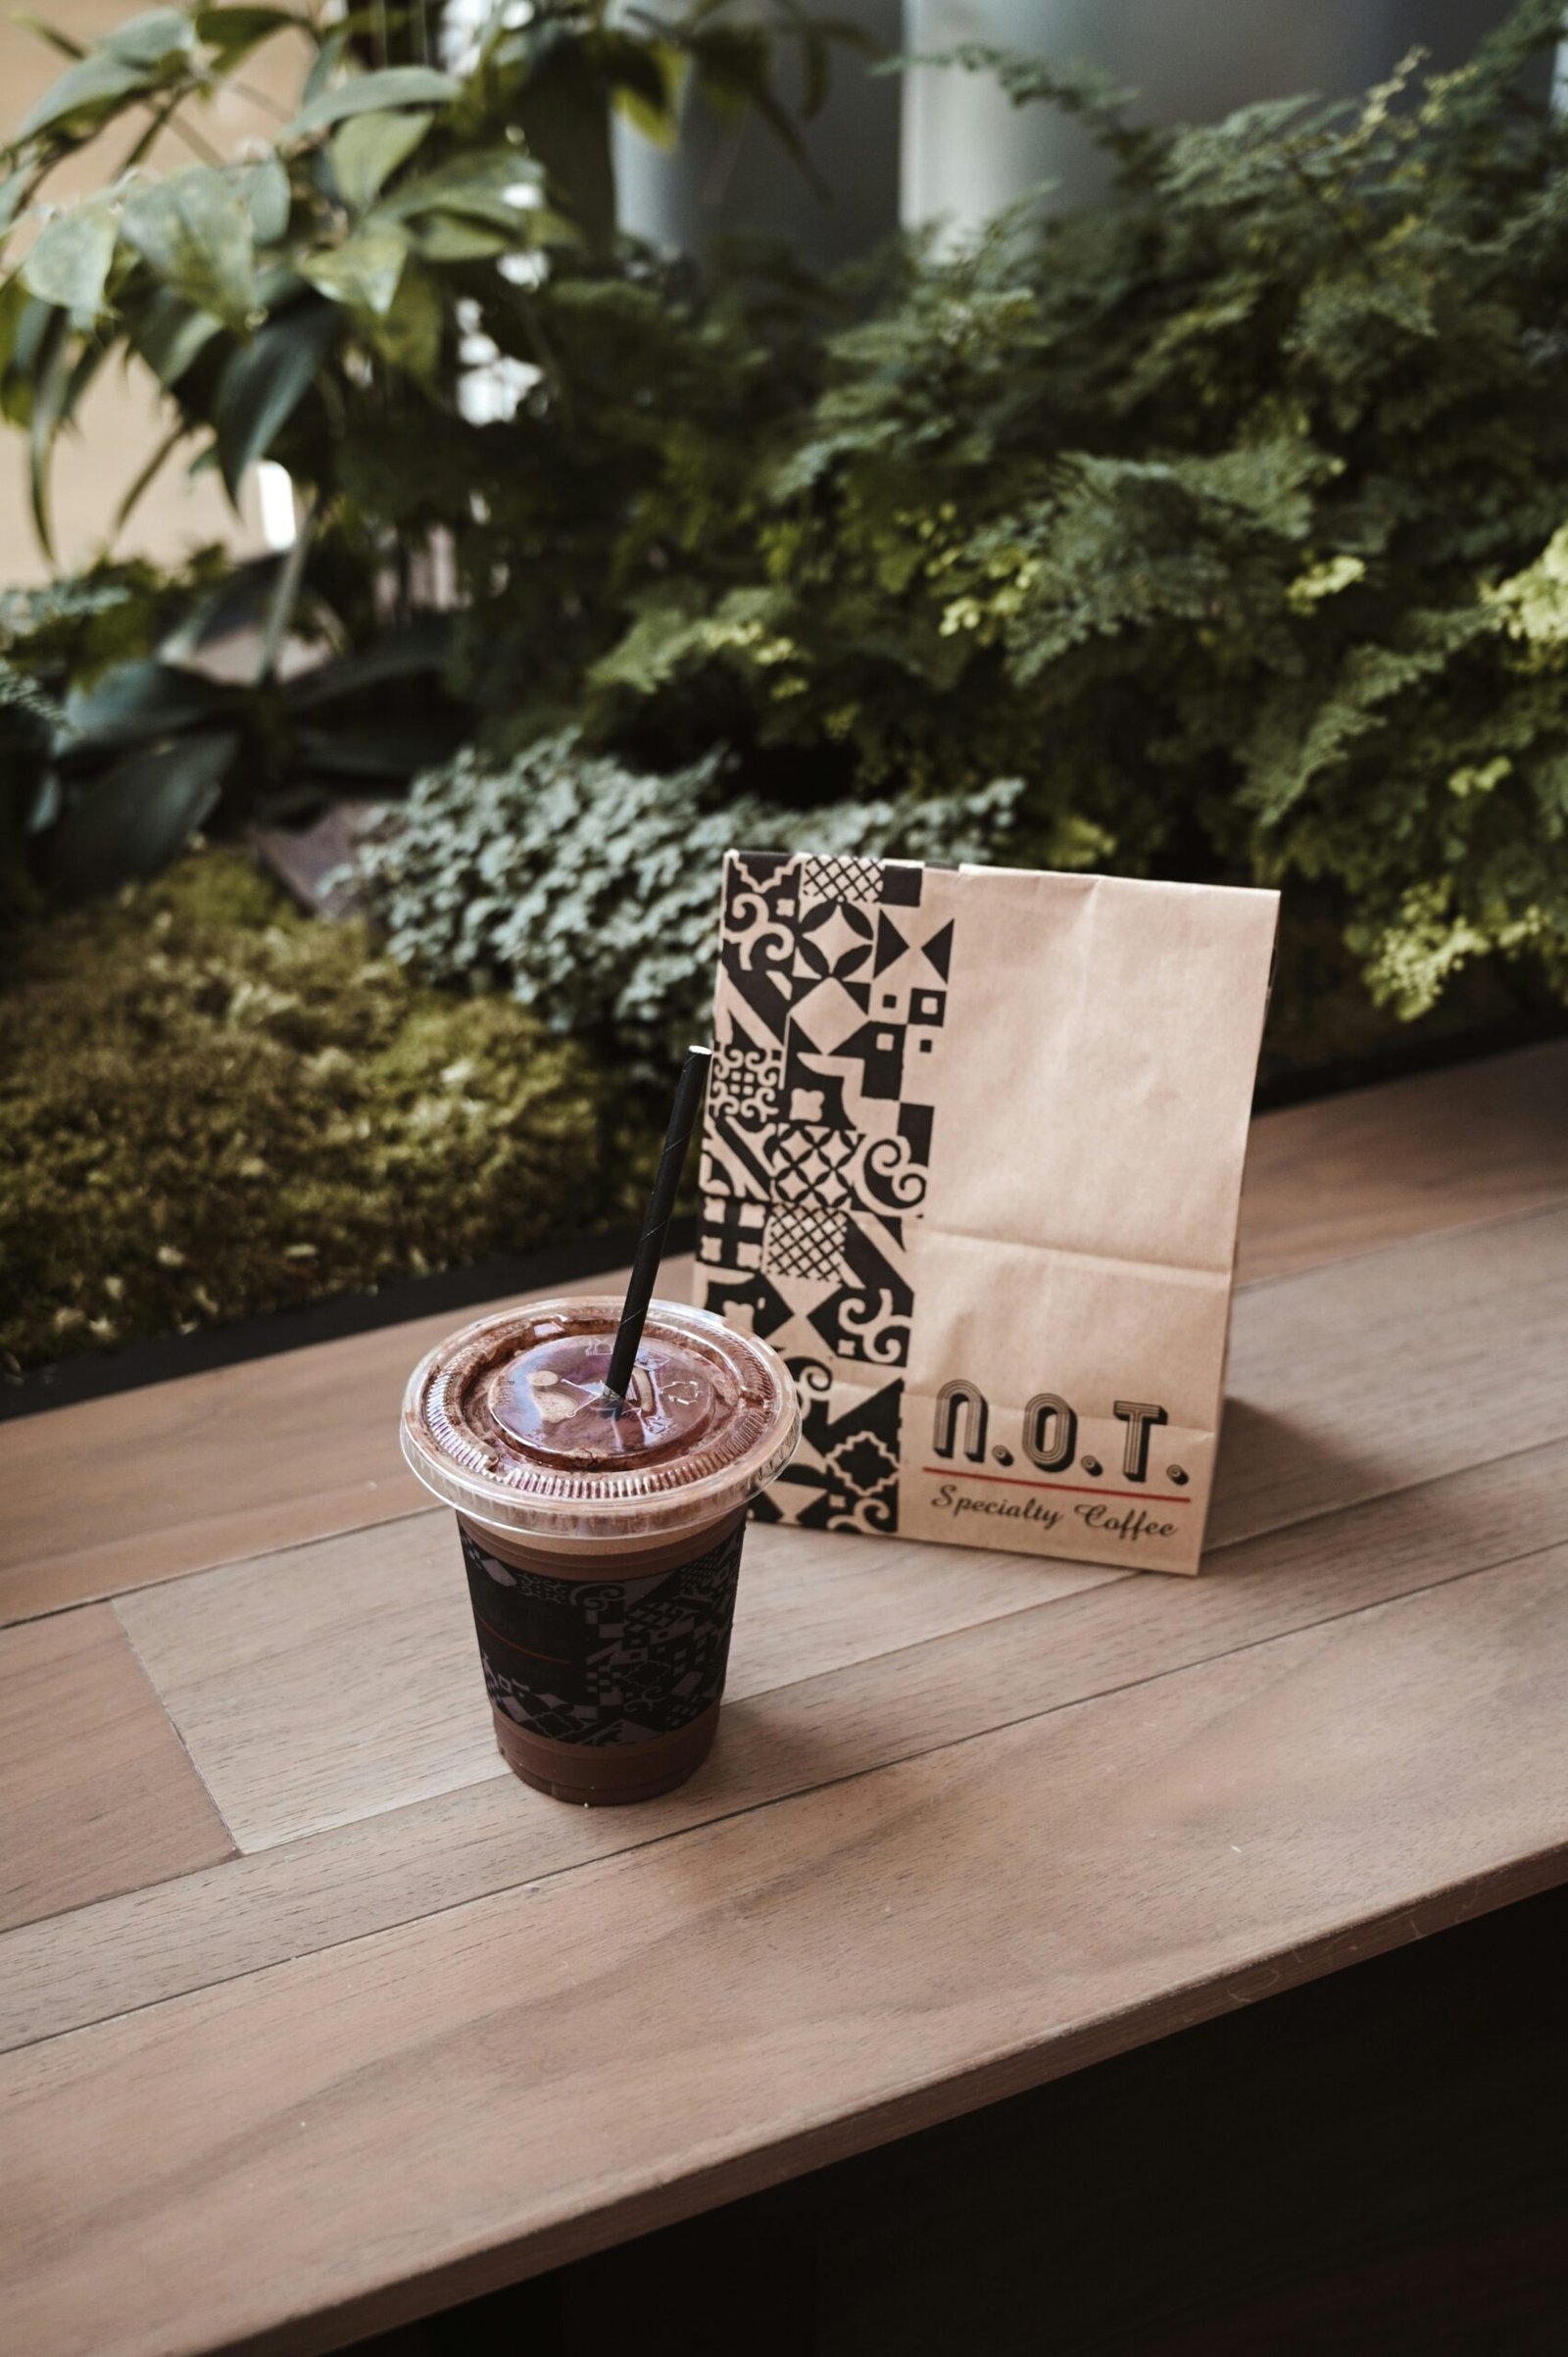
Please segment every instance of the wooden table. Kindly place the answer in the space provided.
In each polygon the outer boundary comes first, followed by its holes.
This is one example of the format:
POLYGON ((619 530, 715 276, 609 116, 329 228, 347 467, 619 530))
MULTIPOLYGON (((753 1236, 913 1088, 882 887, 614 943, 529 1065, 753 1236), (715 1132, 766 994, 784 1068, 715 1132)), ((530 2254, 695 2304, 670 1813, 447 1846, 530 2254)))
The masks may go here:
POLYGON ((1194 1583, 965 1551, 757 1530, 751 1539, 724 1727, 712 1761, 685 1791, 633 1811, 574 1812, 525 1792, 494 1752, 450 1525, 400 1469, 394 1414, 407 1369, 446 1317, 37 1415, 0 1430, 0 2315, 18 2355, 331 2347, 1066 2072, 1564 1879, 1568 1851, 1568 1048, 1551 1047, 1265 1117, 1254 1126, 1221 1477, 1205 1576, 1194 1583))

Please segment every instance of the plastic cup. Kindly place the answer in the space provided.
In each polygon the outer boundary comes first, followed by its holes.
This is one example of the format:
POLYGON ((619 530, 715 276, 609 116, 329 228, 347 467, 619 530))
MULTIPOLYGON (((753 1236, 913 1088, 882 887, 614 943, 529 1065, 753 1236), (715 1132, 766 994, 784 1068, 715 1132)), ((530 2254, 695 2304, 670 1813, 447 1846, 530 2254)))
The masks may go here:
POLYGON ((436 1347, 414 1371, 403 1402, 402 1450, 419 1481, 455 1509, 499 1749, 519 1779, 556 1798, 594 1805, 646 1799, 685 1782, 708 1754, 716 1729, 749 1500, 787 1463, 800 1436, 794 1383, 776 1351, 704 1311, 656 1300, 651 1306, 625 1406, 612 1413, 602 1387, 622 1305, 618 1298, 592 1297, 533 1303, 476 1321, 436 1347))

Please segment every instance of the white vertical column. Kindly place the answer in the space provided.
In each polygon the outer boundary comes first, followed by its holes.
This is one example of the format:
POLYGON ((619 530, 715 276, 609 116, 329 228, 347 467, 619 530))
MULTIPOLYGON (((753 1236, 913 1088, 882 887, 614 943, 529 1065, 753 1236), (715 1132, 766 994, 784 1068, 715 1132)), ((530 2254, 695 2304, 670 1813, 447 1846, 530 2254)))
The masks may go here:
MULTIPOLYGON (((915 68, 905 74, 900 180, 900 215, 906 228, 942 222, 959 236, 1048 178, 1060 183, 1054 202, 1081 203, 1101 191, 1106 176, 1091 141, 1078 125, 1049 106, 1013 107, 994 76, 954 68, 915 68)), ((938 55, 971 41, 1062 61, 1102 58, 1107 46, 1103 19, 1117 12, 1110 0, 905 0, 905 49, 913 56, 938 55)), ((1199 0, 1186 0, 1178 12, 1183 18, 1199 0)))

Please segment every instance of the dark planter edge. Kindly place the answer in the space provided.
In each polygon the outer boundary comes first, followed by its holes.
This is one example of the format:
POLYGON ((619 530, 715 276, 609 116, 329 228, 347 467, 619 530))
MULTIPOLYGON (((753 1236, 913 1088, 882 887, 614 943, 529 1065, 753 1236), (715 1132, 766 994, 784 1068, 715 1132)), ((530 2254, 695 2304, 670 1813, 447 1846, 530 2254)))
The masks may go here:
MULTIPOLYGON (((467 1266, 397 1281, 372 1294, 344 1295, 185 1335, 158 1336, 110 1352, 90 1353, 0 1381, 0 1422, 380 1328, 512 1295, 540 1294, 552 1286, 625 1265, 636 1246, 637 1230, 624 1228, 582 1237, 527 1254, 501 1256, 467 1266)), ((1409 1042, 1261 1080, 1254 1096, 1254 1111, 1277 1110, 1568 1038, 1568 1010, 1544 1009, 1475 1032, 1409 1042)), ((688 1215, 671 1223, 668 1249, 674 1253, 692 1249, 696 1220, 688 1215)))
MULTIPOLYGON (((637 1230, 617 1227, 524 1254, 500 1256, 449 1270, 394 1281, 372 1294, 339 1294, 294 1307, 190 1333, 153 1337, 117 1350, 61 1361, 0 1382, 0 1422, 392 1326, 448 1310, 456 1314, 488 1301, 547 1293, 554 1286, 625 1266, 637 1243, 637 1230)), ((672 1253, 690 1250, 695 1238, 695 1217, 672 1220, 667 1248, 672 1253)))
POLYGON ((1407 1079, 1568 1038, 1568 1007, 1524 1010, 1502 1022, 1449 1034, 1393 1042, 1387 1046, 1306 1067, 1268 1074, 1260 1079, 1252 1100, 1255 1114, 1407 1079))

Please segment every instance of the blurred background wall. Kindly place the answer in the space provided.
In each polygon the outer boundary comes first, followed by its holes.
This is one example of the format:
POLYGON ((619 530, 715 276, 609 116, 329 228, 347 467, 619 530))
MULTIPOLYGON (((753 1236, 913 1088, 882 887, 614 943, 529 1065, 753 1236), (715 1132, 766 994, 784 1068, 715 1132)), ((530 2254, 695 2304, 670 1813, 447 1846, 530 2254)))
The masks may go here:
MULTIPOLYGON (((664 156, 625 125, 617 129, 617 165, 627 224, 660 241, 698 250, 715 231, 744 227, 791 235, 820 263, 852 259, 897 228, 942 221, 960 232, 1044 181, 1055 183, 1048 202, 1059 208, 1094 201, 1105 179, 1098 153, 1082 129, 1047 108, 1013 109, 993 76, 929 68, 888 76, 853 53, 840 52, 829 103, 806 131, 806 144, 833 202, 813 195, 759 121, 733 125, 691 106, 679 152, 664 156)), ((1203 121, 1255 101, 1300 94, 1351 96, 1386 75, 1412 47, 1423 47, 1442 71, 1463 64, 1482 36, 1509 14, 1510 0, 835 0, 821 12, 856 25, 884 50, 930 57, 971 42, 1095 64, 1140 94, 1144 114, 1159 122, 1203 121)), ((766 14, 766 0, 753 0, 752 14, 766 14)))
MULTIPOLYGON (((748 228, 789 237, 821 265, 855 258, 904 224, 944 221, 956 233, 1045 180, 1057 206, 1093 201, 1102 183, 1098 158, 1078 128, 1043 109, 1013 110, 991 77, 920 68, 903 75, 876 74, 863 57, 841 53, 829 102, 806 130, 806 144, 831 202, 812 192, 755 117, 738 127, 692 106, 678 151, 664 155, 625 124, 615 129, 622 215, 629 229, 697 252, 717 232, 748 228)), ((1444 69, 1460 63, 1484 32, 1508 14, 1508 0, 823 0, 822 14, 855 21, 881 49, 930 54, 972 40, 1096 63, 1141 93, 1145 111, 1158 121, 1202 120, 1253 101, 1308 91, 1347 96, 1382 76, 1416 43, 1444 69)), ((62 567, 79 566, 101 548, 103 522, 157 443, 152 385, 136 371, 100 380, 85 407, 80 437, 60 452, 53 480, 58 556, 62 567)), ((140 503, 118 547, 166 561, 214 538, 247 549, 264 544, 254 483, 236 519, 214 475, 189 484, 176 458, 140 503)), ((204 127, 213 143, 231 155, 286 118, 297 95, 300 52, 282 38, 258 51, 244 78, 255 95, 225 95, 204 127)), ((22 438, 0 438, 0 522, 7 579, 19 583, 48 574, 28 512, 22 438)), ((16 126, 64 63, 21 23, 0 19, 0 77, 6 124, 16 126)), ((84 42, 136 13, 141 0, 39 0, 39 14, 84 42)), ((100 182, 103 161, 94 153, 51 181, 54 195, 100 182)), ((170 170, 185 152, 167 135, 153 163, 170 170)), ((454 0, 449 15, 474 22, 487 0, 454 0)))

